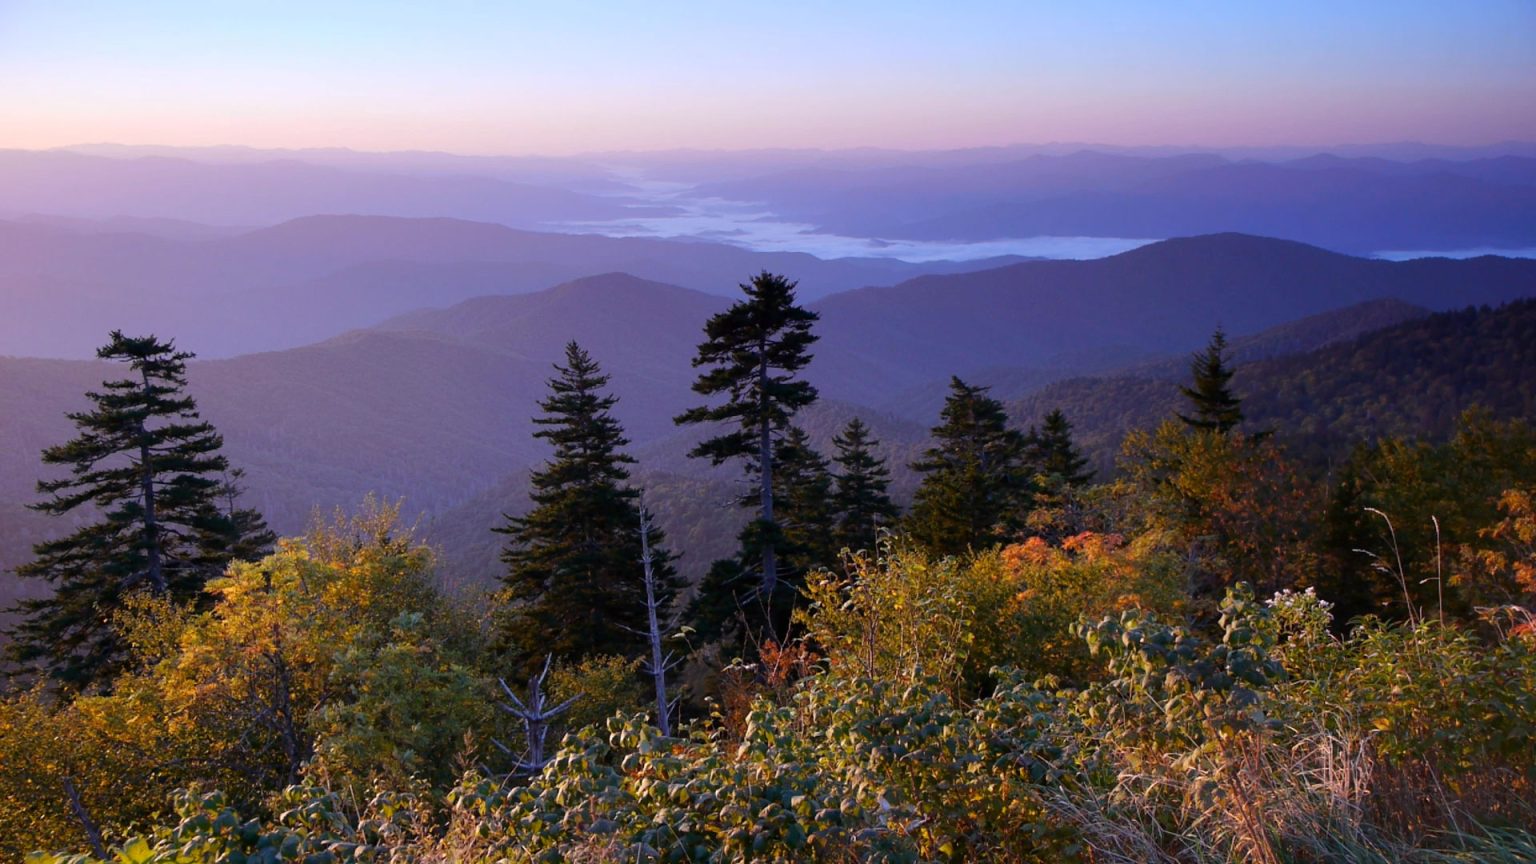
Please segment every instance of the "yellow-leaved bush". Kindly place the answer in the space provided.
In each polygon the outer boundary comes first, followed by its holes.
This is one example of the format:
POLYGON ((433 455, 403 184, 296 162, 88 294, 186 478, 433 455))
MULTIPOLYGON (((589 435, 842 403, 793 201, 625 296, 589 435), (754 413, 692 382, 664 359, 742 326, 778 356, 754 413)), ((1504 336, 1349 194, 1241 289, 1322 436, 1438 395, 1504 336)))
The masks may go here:
POLYGON ((35 849, 79 846, 85 837, 65 791, 65 780, 76 788, 81 804, 109 839, 169 813, 171 791, 187 787, 215 788, 246 810, 262 810, 271 791, 308 779, 363 797, 378 782, 398 786, 415 777, 450 784, 466 730, 489 727, 490 690, 472 668, 474 628, 440 597, 432 580, 430 551, 398 528, 393 508, 372 506, 361 516, 314 529, 305 539, 282 542, 276 552, 259 562, 237 564, 207 585, 207 610, 195 612, 151 600, 136 602, 118 621, 139 663, 106 694, 81 696, 60 705, 42 690, 0 702, 0 853, 13 858, 35 849))
POLYGON ((883 557, 855 556, 844 576, 822 571, 808 578, 806 607, 798 619, 833 667, 875 677, 915 680, 931 675, 960 697, 986 690, 993 667, 1010 666, 1068 681, 1080 681, 1096 673, 1085 646, 1072 629, 1082 616, 1093 618, 1133 608, 1174 613, 1182 601, 1179 563, 1149 538, 1129 543, 1115 534, 1081 533, 1054 544, 1038 538, 968 557, 933 558, 911 545, 895 543, 883 557))

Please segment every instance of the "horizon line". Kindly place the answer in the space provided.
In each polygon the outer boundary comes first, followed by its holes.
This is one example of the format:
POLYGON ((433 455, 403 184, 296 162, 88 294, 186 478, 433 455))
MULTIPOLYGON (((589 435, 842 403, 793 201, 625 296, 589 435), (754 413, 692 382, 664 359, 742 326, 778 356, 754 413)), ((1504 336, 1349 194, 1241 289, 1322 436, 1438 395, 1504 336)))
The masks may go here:
POLYGON ((0 146, 0 150, 37 153, 74 152, 88 148, 156 149, 189 151, 208 150, 242 151, 254 153, 330 153, 379 156, 402 155, 427 155, 485 159, 587 159, 620 156, 755 154, 838 154, 877 153, 921 155, 1044 148, 1078 148, 1078 153, 1111 150, 1158 150, 1191 153, 1212 153, 1275 150, 1311 151, 1322 155, 1338 150, 1412 147, 1464 151, 1536 146, 1536 139, 1507 138, 1478 144, 1444 143, 1420 139, 1406 139, 1348 143, 1277 143, 1217 145, 1192 143, 1155 143, 1121 144, 1078 140, 1026 141, 946 147, 899 147, 874 144, 842 147, 791 146, 734 148, 724 147, 685 147, 580 150, 567 153, 537 152, 475 152, 417 148, 371 149, 349 145, 297 146, 262 146, 232 143, 204 144, 130 143, 119 141, 89 141, 42 147, 0 146))

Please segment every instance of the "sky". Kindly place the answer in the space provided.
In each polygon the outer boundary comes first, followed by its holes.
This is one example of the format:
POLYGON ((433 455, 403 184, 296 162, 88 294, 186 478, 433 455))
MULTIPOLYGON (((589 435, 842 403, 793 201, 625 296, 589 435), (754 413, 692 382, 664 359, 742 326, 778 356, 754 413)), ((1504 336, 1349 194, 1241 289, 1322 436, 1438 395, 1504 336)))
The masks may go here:
POLYGON ((1536 138, 1536 3, 1531 0, 1289 0, 1285 3, 1097 0, 925 0, 779 0, 775 2, 567 0, 301 2, 0 0, 0 148, 43 148, 85 143, 418 149, 485 154, 543 154, 679 148, 848 147, 939 148, 1061 141, 1187 146, 1328 145, 1407 141, 1468 145, 1536 138))

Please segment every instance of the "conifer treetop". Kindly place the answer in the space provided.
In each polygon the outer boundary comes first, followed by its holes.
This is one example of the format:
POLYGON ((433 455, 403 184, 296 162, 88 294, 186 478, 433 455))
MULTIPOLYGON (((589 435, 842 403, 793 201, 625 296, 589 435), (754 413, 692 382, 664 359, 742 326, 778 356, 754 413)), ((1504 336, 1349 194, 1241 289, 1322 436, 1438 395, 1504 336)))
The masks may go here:
POLYGON ((940 423, 931 432, 934 444, 910 467, 925 474, 905 523, 908 531, 918 542, 937 554, 958 554, 1002 542, 1019 526, 1032 494, 1025 464, 1025 436, 1007 426, 1008 419, 1001 403, 987 395, 988 387, 971 385, 953 376, 940 423))
POLYGON ((1242 422, 1241 400, 1232 393, 1230 386, 1233 370, 1228 364, 1228 344, 1223 329, 1217 328, 1206 348, 1192 357, 1191 364, 1192 386, 1181 386, 1181 392, 1190 402, 1193 409, 1193 416, 1178 414, 1179 419, 1190 427, 1226 433, 1242 422))
POLYGON ((1080 453, 1072 439, 1072 425, 1060 407, 1047 413, 1039 428, 1032 427, 1026 435, 1027 459, 1033 470, 1044 476, 1050 485, 1072 488, 1085 486, 1092 480, 1093 471, 1088 468, 1089 460, 1080 453))
POLYGON ((533 509, 493 530, 510 538, 500 557, 507 566, 498 625, 501 640, 522 672, 530 673, 545 656, 572 662, 604 653, 636 657, 644 647, 648 608, 647 587, 640 563, 649 548, 652 602, 667 606, 678 589, 672 555, 665 550, 663 532, 648 520, 644 539, 635 532, 641 521, 638 491, 630 485, 629 467, 636 460, 621 449, 629 443, 618 420, 609 413, 619 399, 604 391, 609 379, 589 353, 571 341, 548 383, 548 394, 537 403, 543 413, 535 417, 535 436, 554 445, 552 457, 531 476, 533 509))
POLYGON ((874 550, 878 544, 880 529, 892 527, 900 512, 888 494, 890 471, 884 460, 873 451, 878 444, 863 421, 855 416, 832 440, 836 451, 833 460, 839 468, 835 481, 834 501, 838 516, 838 528, 835 538, 838 546, 855 552, 874 550))
POLYGON ((689 455, 709 459, 717 465, 731 458, 753 455, 758 446, 757 433, 762 423, 781 431, 796 411, 814 402, 818 392, 809 382, 797 379, 797 374, 814 359, 808 348, 819 339, 810 329, 820 315, 796 305, 795 282, 765 271, 740 287, 746 297, 706 321, 705 336, 692 362, 695 368, 709 367, 694 383, 692 389, 703 396, 726 394, 729 400, 719 405, 697 407, 677 416, 676 423, 733 422, 740 428, 700 443, 689 455))

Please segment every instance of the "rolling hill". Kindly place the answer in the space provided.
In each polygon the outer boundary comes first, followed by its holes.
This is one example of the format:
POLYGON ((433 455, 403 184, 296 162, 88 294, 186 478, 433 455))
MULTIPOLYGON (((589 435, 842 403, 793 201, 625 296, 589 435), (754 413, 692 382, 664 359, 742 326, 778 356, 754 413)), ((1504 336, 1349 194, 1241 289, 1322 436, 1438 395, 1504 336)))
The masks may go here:
POLYGON ((1033 261, 967 274, 921 277, 892 287, 845 292, 813 304, 821 314, 819 353, 830 360, 816 372, 826 394, 894 410, 907 403, 909 389, 959 374, 987 383, 1006 375, 1025 375, 1036 386, 1074 374, 1103 372, 1141 360, 1192 350, 1220 324, 1232 336, 1245 336, 1292 320, 1373 300, 1394 299, 1437 311, 1476 303, 1499 303, 1536 294, 1536 261, 1488 257, 1467 260, 1431 259, 1397 262, 1353 258, 1302 244, 1244 235, 1224 234, 1165 241, 1106 258, 1082 261, 1033 261))
POLYGON ((821 259, 807 254, 757 252, 719 243, 537 232, 457 219, 372 216, 311 216, 256 230, 196 237, 79 230, 45 221, 0 222, 0 291, 9 309, 0 319, 0 355, 88 358, 110 328, 177 333, 181 344, 208 358, 301 346, 417 309, 443 306, 478 295, 526 293, 598 273, 620 271, 720 295, 733 294, 737 284, 762 269, 798 274, 808 298, 873 284, 888 284, 925 273, 948 273, 988 266, 985 262, 910 264, 892 259, 821 259))

